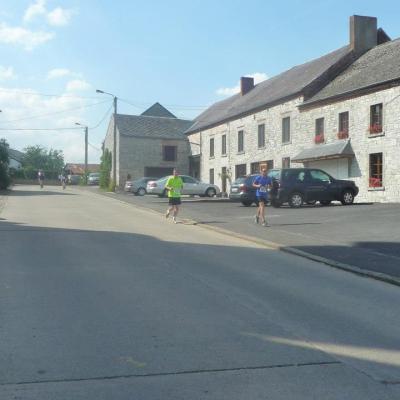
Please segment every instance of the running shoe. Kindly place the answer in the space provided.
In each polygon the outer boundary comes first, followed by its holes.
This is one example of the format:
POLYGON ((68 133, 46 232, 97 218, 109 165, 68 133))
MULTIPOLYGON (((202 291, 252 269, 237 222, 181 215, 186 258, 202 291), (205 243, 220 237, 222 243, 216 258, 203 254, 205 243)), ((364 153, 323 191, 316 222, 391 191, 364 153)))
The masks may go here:
POLYGON ((257 225, 259 222, 259 217, 257 214, 254 218, 254 221, 257 225))
POLYGON ((176 225, 177 222, 176 217, 173 217, 173 221, 176 225))
POLYGON ((168 219, 170 214, 170 211, 168 210, 165 215, 165 218, 168 219))
POLYGON ((261 224, 263 225, 261 226, 268 227, 270 226, 267 221, 265 221, 261 224))

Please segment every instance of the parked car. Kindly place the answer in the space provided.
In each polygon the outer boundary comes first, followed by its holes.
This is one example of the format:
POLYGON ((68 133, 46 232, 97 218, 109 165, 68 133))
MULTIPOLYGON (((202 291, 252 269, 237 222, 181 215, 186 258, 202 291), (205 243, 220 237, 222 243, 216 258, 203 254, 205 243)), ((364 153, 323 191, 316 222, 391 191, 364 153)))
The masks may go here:
POLYGON ((234 201, 239 201, 245 206, 250 206, 254 203, 258 204, 257 203, 256 192, 257 189, 252 186, 253 183, 258 174, 254 174, 250 175, 237 178, 231 185, 230 189, 229 198, 234 201))
POLYGON ((68 183, 72 185, 77 185, 79 184, 82 177, 81 175, 68 175, 68 183))
POLYGON ((88 185, 99 185, 100 181, 100 173, 89 173, 87 181, 88 185))
MULTIPOLYGON (((221 192, 217 185, 202 182, 192 177, 184 175, 180 175, 183 181, 183 186, 182 195, 195 195, 213 197, 221 192)), ((155 181, 148 181, 146 189, 148 194, 156 194, 162 197, 167 196, 167 192, 165 188, 166 181, 169 177, 167 176, 155 181)))
POLYGON ((305 203, 314 204, 317 200, 322 205, 328 205, 333 201, 339 201, 344 205, 348 205, 353 204, 355 198, 360 191, 353 181, 336 179, 320 169, 306 168, 290 168, 286 169, 272 169, 267 173, 273 180, 273 187, 271 193, 271 204, 275 207, 279 207, 284 203, 288 203, 290 207, 299 208, 305 203))
POLYGON ((132 181, 133 180, 127 180, 124 187, 124 191, 133 193, 133 194, 141 196, 145 195, 147 193, 146 188, 148 182, 151 181, 159 179, 156 177, 143 177, 132 181))

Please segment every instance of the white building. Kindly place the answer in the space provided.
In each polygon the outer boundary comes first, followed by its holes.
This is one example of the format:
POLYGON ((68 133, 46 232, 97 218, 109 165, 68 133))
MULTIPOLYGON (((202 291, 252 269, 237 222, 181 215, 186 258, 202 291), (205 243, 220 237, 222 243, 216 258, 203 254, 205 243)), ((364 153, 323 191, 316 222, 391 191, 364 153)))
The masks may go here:
POLYGON ((400 41, 392 41, 382 29, 377 29, 377 19, 371 17, 351 16, 350 21, 350 44, 317 59, 295 67, 255 86, 251 78, 241 78, 241 93, 213 105, 195 119, 194 123, 187 132, 193 153, 200 159, 200 179, 221 185, 224 191, 229 191, 229 180, 245 174, 257 172, 262 164, 272 167, 301 166, 318 166, 336 177, 353 179, 361 190, 355 201, 400 201, 400 182, 398 152, 400 141, 399 101, 400 97, 400 41))

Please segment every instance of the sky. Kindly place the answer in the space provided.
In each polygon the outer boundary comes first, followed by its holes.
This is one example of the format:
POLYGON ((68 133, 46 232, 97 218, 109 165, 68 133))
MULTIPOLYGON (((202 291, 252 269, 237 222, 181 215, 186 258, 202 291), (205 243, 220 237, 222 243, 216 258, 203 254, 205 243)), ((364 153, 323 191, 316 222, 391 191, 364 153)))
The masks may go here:
POLYGON ((349 43, 349 17, 356 14, 378 17, 378 27, 382 27, 392 39, 400 37, 400 2, 392 0, 288 0, 280 2, 265 0, 155 0, 146 2, 133 0, 0 0, 0 118, 0 138, 5 138, 12 148, 23 151, 27 146, 36 145, 63 151, 66 162, 84 162, 84 125, 89 129, 89 162, 98 163, 101 155, 101 147, 112 111, 112 96, 95 92, 97 88, 118 97, 118 113, 139 115, 157 101, 163 105, 179 118, 193 119, 210 105, 235 93, 241 76, 253 76, 256 83, 344 46, 349 43))

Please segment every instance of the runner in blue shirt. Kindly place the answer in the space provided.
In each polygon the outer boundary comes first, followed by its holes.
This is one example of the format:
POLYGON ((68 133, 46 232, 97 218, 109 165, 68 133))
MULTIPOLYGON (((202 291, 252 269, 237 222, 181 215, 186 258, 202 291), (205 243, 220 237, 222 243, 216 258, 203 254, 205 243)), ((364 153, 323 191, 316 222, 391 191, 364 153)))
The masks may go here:
POLYGON ((265 226, 269 226, 265 218, 265 206, 268 200, 268 193, 272 186, 272 180, 267 174, 267 169, 263 168, 260 175, 256 177, 256 178, 253 182, 253 187, 257 188, 256 194, 258 202, 258 207, 257 212, 255 218, 255 223, 259 223, 261 217, 262 225, 265 226))

